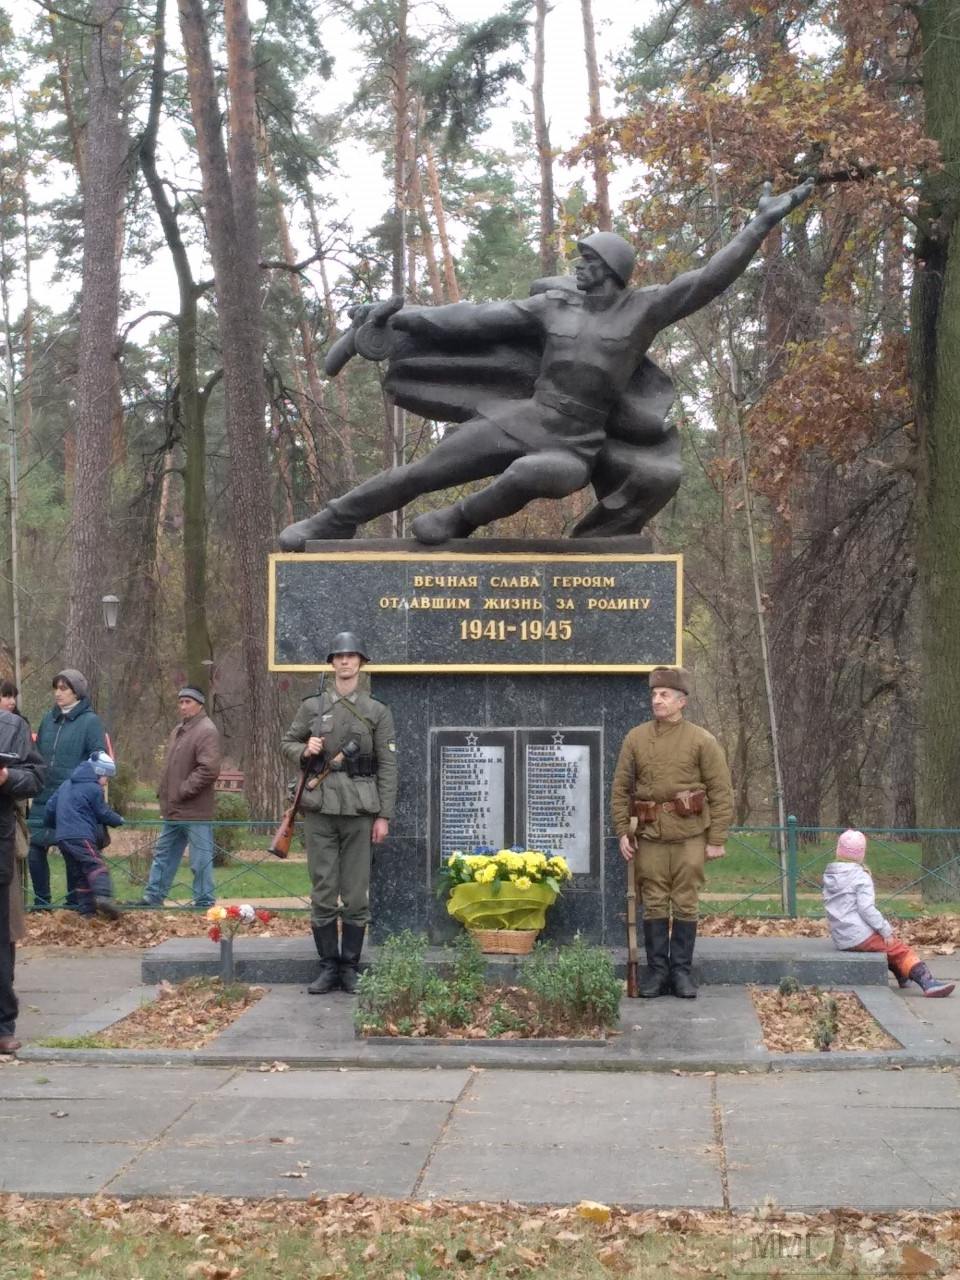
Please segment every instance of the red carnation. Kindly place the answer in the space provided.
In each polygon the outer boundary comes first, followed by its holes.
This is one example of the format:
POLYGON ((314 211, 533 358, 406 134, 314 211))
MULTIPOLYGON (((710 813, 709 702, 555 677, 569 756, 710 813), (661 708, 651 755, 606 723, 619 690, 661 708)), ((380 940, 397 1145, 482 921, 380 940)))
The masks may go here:
POLYGON ((235 905, 231 905, 226 908, 228 918, 235 919, 240 919, 240 913, 239 908, 235 905))
POLYGON ((208 935, 211 940, 218 943, 221 939, 221 930, 218 924, 213 924, 208 931, 208 935))
POLYGON ((256 912, 256 916, 259 921, 266 924, 272 917, 270 912, 264 909, 258 909, 256 912))

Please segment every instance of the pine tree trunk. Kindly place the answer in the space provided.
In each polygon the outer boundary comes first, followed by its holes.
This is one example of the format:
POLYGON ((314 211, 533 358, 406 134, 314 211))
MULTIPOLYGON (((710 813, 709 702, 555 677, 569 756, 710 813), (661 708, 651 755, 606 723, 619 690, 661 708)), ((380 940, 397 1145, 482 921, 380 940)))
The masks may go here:
POLYGON ((180 231, 177 215, 157 170, 156 148, 165 79, 165 47, 164 32, 166 0, 157 0, 154 34, 154 58, 149 116, 139 150, 141 168, 152 197, 176 273, 179 302, 177 333, 178 415, 185 456, 183 479, 184 483, 183 574, 184 661, 188 680, 205 693, 209 691, 209 663, 213 657, 207 617, 207 552, 205 400, 199 390, 197 333, 198 321, 198 290, 180 231))
MULTIPOLYGON (((960 98, 956 91, 956 51, 960 44, 960 7, 955 0, 930 0, 917 11, 923 40, 923 79, 927 134, 939 141, 945 167, 925 177, 920 213, 926 230, 918 234, 912 302, 913 373, 915 404, 921 439, 921 510, 919 558, 922 625, 920 818, 923 826, 960 828, 960 601, 960 503, 956 500, 960 489, 960 242, 957 219, 960 208, 960 98)), ((922 858, 928 874, 923 886, 925 901, 960 900, 960 840, 926 839, 922 858)))
MULTIPOLYGON (((338 420, 335 429, 328 419, 328 424, 334 432, 339 444, 346 487, 353 487, 358 481, 355 447, 346 378, 338 377, 333 380, 337 403, 338 420)), ((319 263, 324 310, 324 323, 331 342, 337 328, 337 319, 325 261, 321 258, 319 263)), ((307 189, 304 193, 315 244, 319 246, 322 242, 317 215, 315 201, 311 192, 307 189)))
POLYGON ((440 243, 443 266, 446 302, 459 302, 461 297, 448 237, 445 211, 433 149, 429 141, 425 141, 424 151, 428 181, 438 237, 440 243))
MULTIPOLYGON (((589 105, 589 121, 591 130, 597 130, 602 122, 600 95, 600 83, 591 0, 581 0, 585 55, 588 83, 589 105)), ((590 147, 593 164, 598 230, 612 230, 612 222, 608 184, 609 157, 607 147, 597 139, 590 147)))
POLYGON ((202 0, 178 0, 186 57, 188 84, 202 178, 204 203, 215 282, 222 350, 226 429, 230 451, 230 494, 237 594, 239 598, 245 690, 243 740, 247 798, 252 814, 263 817, 277 813, 282 782, 278 749, 279 709, 274 687, 268 678, 266 655, 267 626, 265 556, 270 544, 269 498, 262 337, 260 329, 260 278, 257 212, 257 158, 254 71, 249 21, 244 0, 224 0, 227 54, 229 158, 224 147, 213 68, 202 0))
POLYGON ((533 92, 534 133, 537 150, 540 175, 539 194, 539 252, 541 273, 548 278, 558 273, 557 237, 555 215, 555 199, 553 175, 553 152, 551 147, 544 97, 545 43, 545 23, 548 9, 547 0, 535 0, 535 42, 533 92))
POLYGON ((95 696, 103 652, 101 598, 111 585, 107 581, 111 452, 113 425, 120 395, 117 352, 120 270, 118 226, 127 183, 127 145, 122 112, 122 72, 123 24, 114 0, 94 0, 90 18, 101 25, 92 37, 93 45, 87 64, 89 78, 84 170, 83 277, 78 339, 76 395, 76 465, 72 515, 69 599, 64 648, 70 664, 86 672, 95 696))

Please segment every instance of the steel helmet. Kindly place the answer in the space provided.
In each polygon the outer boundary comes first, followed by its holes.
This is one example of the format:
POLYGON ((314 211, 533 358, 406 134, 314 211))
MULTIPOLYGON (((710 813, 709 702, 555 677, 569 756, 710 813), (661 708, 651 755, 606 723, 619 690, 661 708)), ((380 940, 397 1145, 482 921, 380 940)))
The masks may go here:
POLYGON ((600 258, 622 285, 626 286, 634 270, 636 255, 634 248, 621 236, 613 232, 599 231, 576 242, 578 249, 590 248, 600 258))
POLYGON ((327 656, 327 663, 331 662, 333 657, 338 654, 357 653, 364 662, 370 661, 361 642, 352 631, 344 631, 335 635, 327 656))

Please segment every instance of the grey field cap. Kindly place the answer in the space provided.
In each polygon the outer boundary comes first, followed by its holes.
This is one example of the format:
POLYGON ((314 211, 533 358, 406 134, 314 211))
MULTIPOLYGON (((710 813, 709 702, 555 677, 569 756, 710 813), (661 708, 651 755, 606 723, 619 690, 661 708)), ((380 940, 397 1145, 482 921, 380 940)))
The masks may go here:
POLYGON ((333 657, 338 654, 351 653, 357 653, 363 661, 370 661, 361 641, 352 631, 342 631, 335 636, 327 656, 327 663, 331 662, 333 657))

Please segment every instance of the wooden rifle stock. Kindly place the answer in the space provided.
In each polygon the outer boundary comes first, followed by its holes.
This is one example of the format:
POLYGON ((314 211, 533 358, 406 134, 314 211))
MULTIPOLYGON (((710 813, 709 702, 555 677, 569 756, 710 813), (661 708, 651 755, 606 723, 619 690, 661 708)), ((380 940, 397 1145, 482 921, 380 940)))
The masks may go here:
POLYGON ((296 819, 308 781, 315 777, 317 786, 332 771, 328 766, 318 774, 311 774, 307 769, 303 770, 292 804, 285 812, 274 834, 269 851, 273 855, 281 859, 288 858, 294 832, 296 819))
POLYGON ((639 976, 638 969, 639 961, 636 907, 637 903, 636 884, 636 842, 634 841, 635 858, 628 863, 626 927, 627 931, 627 959, 626 972, 627 992, 628 998, 637 998, 639 976))

